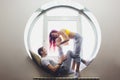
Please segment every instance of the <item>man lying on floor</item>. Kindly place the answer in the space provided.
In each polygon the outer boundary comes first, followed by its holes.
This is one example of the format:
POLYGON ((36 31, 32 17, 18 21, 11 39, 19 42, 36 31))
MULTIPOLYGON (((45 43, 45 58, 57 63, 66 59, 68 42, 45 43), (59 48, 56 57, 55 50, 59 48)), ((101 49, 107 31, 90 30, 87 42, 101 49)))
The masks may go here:
POLYGON ((58 60, 58 62, 56 62, 56 61, 51 59, 51 57, 50 59, 48 55, 47 57, 47 52, 45 48, 43 47, 39 48, 38 51, 38 52, 41 57, 41 63, 43 67, 53 72, 58 76, 64 75, 70 73, 72 73, 70 68, 71 68, 72 55, 71 57, 72 53, 72 51, 68 51, 66 55, 64 55, 62 50, 61 46, 58 46, 59 56, 60 56, 58 60))

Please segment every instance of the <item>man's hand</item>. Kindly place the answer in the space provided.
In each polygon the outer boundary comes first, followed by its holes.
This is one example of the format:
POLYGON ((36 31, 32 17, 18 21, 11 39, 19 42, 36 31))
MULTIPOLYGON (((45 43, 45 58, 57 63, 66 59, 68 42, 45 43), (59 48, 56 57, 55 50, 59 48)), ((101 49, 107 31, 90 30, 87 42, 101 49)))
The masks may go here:
POLYGON ((61 56, 59 60, 59 64, 63 64, 61 63, 64 62, 67 58, 67 56, 63 56, 65 55, 61 56))
POLYGON ((59 60, 58 65, 53 66, 53 65, 50 64, 47 66, 49 70, 54 71, 52 72, 56 72, 59 68, 63 61, 64 62, 67 58, 67 57, 63 55, 64 56, 61 56, 59 60))

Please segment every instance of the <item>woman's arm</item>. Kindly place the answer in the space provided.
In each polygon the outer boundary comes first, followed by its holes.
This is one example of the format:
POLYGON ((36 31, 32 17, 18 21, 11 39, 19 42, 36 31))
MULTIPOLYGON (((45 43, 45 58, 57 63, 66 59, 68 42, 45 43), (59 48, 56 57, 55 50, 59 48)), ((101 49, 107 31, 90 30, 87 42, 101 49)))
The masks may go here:
POLYGON ((61 42, 60 45, 65 43, 69 41, 70 40, 65 40, 61 42))
POLYGON ((63 31, 65 30, 61 30, 60 32, 59 30, 60 36, 61 34, 64 40, 60 43, 60 45, 65 43, 69 41, 69 36, 63 31))

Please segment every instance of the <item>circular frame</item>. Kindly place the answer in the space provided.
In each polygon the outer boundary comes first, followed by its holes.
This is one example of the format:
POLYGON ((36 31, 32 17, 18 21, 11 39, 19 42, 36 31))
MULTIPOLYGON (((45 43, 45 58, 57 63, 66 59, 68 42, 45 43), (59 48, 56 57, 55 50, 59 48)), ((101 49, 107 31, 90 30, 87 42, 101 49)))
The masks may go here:
POLYGON ((27 52, 31 58, 30 52, 31 48, 29 40, 30 39, 30 35, 31 31, 34 26, 35 22, 40 18, 40 16, 50 10, 57 8, 65 7, 68 8, 73 9, 79 12, 79 14, 83 15, 89 22, 92 27, 92 28, 94 31, 96 40, 95 41, 95 46, 91 56, 91 59, 89 60, 93 60, 96 56, 99 50, 101 42, 101 31, 98 23, 94 15, 87 9, 79 4, 75 3, 70 4, 66 3, 58 3, 54 4, 54 2, 52 5, 48 5, 48 4, 43 6, 35 11, 32 15, 28 21, 28 22, 25 29, 24 35, 24 39, 25 47, 27 51, 27 52))

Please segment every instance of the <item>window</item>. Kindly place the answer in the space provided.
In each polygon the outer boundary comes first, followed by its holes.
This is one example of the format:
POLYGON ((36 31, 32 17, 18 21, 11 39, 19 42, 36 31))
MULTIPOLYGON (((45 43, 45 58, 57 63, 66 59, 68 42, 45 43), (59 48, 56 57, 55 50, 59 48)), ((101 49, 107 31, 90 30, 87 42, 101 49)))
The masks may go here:
MULTIPOLYGON (((50 31, 54 29, 58 30, 63 29, 69 29, 71 31, 78 33, 83 36, 82 48, 81 55, 80 53, 81 58, 85 59, 86 60, 91 60, 95 58, 98 52, 100 45, 101 40, 101 36, 99 26, 96 20, 92 14, 92 13, 83 8, 82 10, 81 8, 81 12, 77 11, 77 9, 73 7, 65 6, 58 6, 56 7, 51 9, 43 13, 42 13, 41 9, 38 9, 32 16, 29 20, 27 24, 27 26, 25 30, 25 45, 28 52, 29 54, 29 50, 31 50, 36 53, 39 47, 44 46, 47 48, 49 54, 47 55, 52 56, 58 56, 57 47, 55 52, 51 49, 49 49, 49 35, 50 31)), ((65 54, 69 49, 72 50, 73 50, 73 47, 74 43, 71 39, 68 46, 64 46, 64 49, 63 47, 65 54)), ((81 68, 82 69, 86 66, 82 65, 81 68)))

